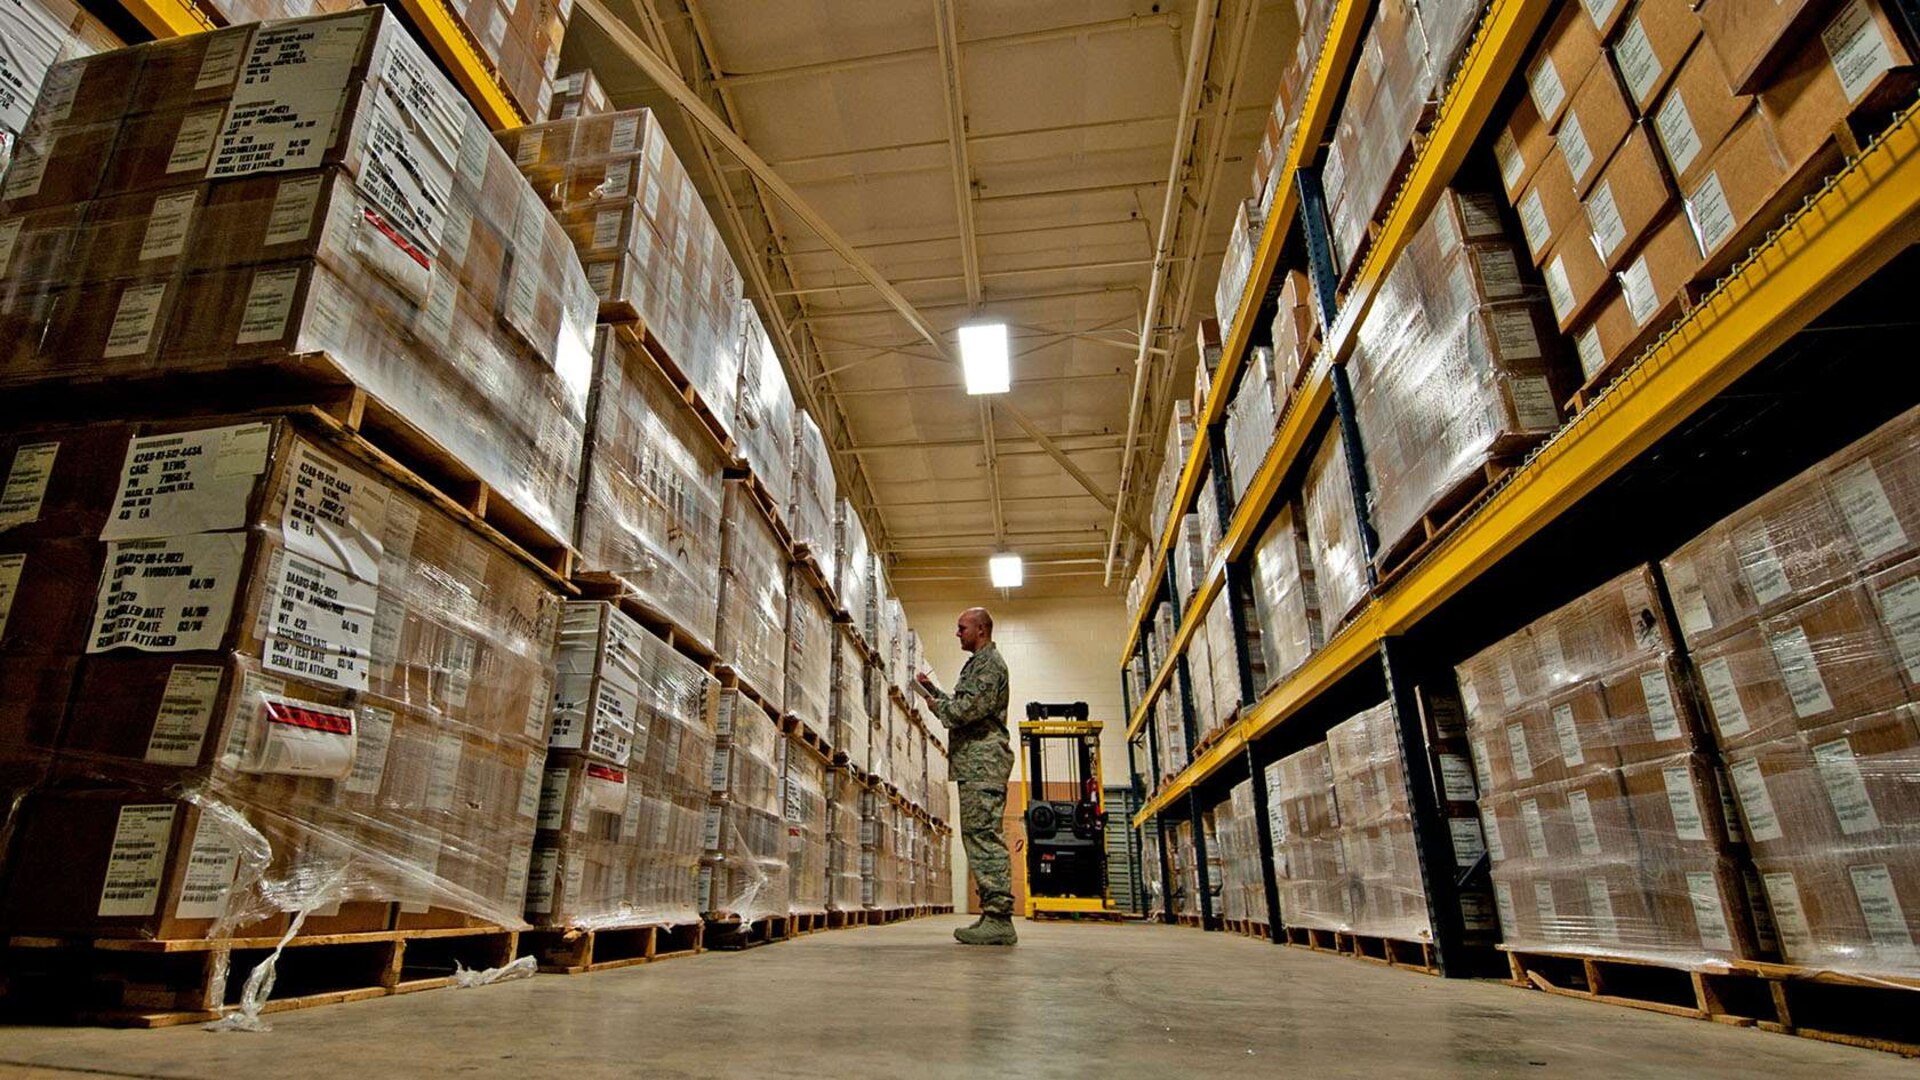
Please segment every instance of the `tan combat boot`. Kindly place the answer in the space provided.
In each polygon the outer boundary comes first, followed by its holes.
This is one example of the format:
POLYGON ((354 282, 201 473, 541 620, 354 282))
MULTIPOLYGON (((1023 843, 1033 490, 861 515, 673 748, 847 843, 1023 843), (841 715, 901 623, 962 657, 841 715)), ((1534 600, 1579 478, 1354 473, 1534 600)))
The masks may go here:
POLYGON ((1010 915, 985 914, 976 925, 954 931, 954 937, 963 944, 974 945, 998 945, 1011 946, 1017 943, 1017 935, 1010 915))

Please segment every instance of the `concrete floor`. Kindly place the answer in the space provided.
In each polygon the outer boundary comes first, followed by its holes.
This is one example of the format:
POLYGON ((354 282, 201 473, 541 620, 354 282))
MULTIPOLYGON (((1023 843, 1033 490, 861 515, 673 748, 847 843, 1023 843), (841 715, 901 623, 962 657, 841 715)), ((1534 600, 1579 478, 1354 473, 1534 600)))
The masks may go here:
POLYGON ((445 990, 274 1015, 270 1034, 0 1027, 0 1077, 69 1080, 78 1074, 223 1080, 409 1076, 616 1077, 1137 1077, 1591 1077, 1612 1080, 1664 1077, 1814 1077, 1842 1067, 1850 1080, 1913 1075, 1913 1065, 1890 1055, 1559 998, 1491 983, 1450 982, 1223 934, 1160 926, 1021 924, 1022 944, 1014 950, 967 950, 949 939, 962 917, 944 917, 808 937, 743 953, 712 954, 585 976, 547 976, 472 990, 445 990))

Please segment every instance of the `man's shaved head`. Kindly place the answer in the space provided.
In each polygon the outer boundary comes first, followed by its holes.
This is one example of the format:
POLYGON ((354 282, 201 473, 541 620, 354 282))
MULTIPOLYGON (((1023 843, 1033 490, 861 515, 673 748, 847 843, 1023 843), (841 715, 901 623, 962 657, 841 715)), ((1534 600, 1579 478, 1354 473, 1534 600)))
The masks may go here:
POLYGON ((989 611, 983 607, 973 607, 962 613, 962 618, 971 618, 984 630, 991 633, 994 624, 993 619, 989 611))
POLYGON ((992 641, 993 622, 991 614, 984 607, 973 607, 962 612, 957 619, 956 635, 963 650, 970 654, 992 641))

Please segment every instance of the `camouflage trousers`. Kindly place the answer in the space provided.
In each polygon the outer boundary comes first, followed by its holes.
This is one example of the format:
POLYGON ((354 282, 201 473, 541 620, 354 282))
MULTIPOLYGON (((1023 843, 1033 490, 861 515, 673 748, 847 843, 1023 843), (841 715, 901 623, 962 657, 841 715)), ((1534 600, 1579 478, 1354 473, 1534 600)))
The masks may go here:
POLYGON ((985 914, 1014 915, 1009 852, 1002 831, 1007 792, 1005 782, 958 782, 961 835, 964 850, 985 914))

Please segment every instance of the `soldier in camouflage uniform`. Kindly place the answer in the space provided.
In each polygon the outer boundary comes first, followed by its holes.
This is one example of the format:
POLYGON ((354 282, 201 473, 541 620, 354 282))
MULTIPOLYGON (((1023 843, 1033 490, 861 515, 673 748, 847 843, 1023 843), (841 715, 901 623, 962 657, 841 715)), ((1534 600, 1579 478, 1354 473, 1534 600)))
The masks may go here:
POLYGON ((1007 668, 992 640, 992 618, 984 608, 971 608, 959 616, 956 634, 964 651, 971 654, 950 694, 940 690, 924 672, 916 677, 931 698, 934 713, 950 733, 950 768, 959 790, 959 812, 963 845, 984 913, 974 925, 954 931, 961 943, 1011 945, 1018 939, 1012 922, 1013 906, 1009 852, 1001 833, 1008 781, 1013 762, 1007 722, 1009 691, 1007 668))

